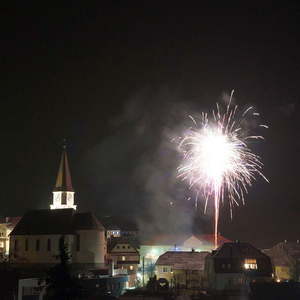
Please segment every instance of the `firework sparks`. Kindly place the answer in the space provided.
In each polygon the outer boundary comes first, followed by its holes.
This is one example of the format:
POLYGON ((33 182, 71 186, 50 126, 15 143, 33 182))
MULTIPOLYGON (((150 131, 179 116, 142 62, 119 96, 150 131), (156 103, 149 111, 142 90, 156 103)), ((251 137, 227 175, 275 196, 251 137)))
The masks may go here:
MULTIPOLYGON (((196 190, 197 198, 199 191, 203 193, 205 200, 205 212, 208 201, 213 201, 214 209, 214 225, 215 247, 218 245, 218 230, 219 212, 220 204, 224 199, 228 199, 230 208, 231 216, 233 206, 244 203, 244 196, 248 188, 256 178, 256 176, 260 176, 268 181, 261 171, 263 166, 260 157, 252 152, 248 145, 251 140, 256 139, 263 139, 263 136, 246 135, 242 125, 247 115, 257 116, 252 107, 247 108, 238 118, 238 106, 231 106, 232 92, 229 103, 223 112, 218 104, 216 111, 213 111, 211 117, 207 114, 202 114, 199 123, 190 115, 193 125, 180 140, 179 145, 179 149, 183 156, 182 162, 178 169, 179 177, 188 182, 189 186, 196 190)), ((266 124, 261 126, 267 128, 266 124)))

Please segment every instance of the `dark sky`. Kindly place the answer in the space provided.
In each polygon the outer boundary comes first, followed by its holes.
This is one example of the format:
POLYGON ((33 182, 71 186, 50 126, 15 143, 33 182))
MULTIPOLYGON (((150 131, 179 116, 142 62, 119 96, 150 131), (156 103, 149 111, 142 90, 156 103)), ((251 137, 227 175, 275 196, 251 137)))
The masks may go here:
POLYGON ((229 219, 225 207, 221 219, 220 232, 229 238, 250 241, 263 248, 284 239, 300 239, 300 203, 298 193, 299 146, 300 50, 300 4, 287 4, 283 7, 267 2, 247 7, 227 3, 223 7, 214 2, 211 7, 200 6, 198 1, 124 1, 97 1, 104 4, 76 4, 66 1, 58 6, 32 6, 29 1, 1 9, 1 128, 1 215, 20 215, 32 208, 47 208, 51 200, 51 193, 57 171, 63 137, 68 140, 68 150, 77 202, 81 210, 93 210, 97 215, 114 214, 125 214, 137 219, 143 231, 161 231, 196 230, 200 232, 211 232, 211 215, 204 216, 202 209, 195 210, 186 198, 188 191, 175 177, 178 155, 169 139, 186 119, 188 113, 197 114, 204 110, 211 110, 225 93, 235 90, 235 101, 241 108, 252 104, 271 128, 264 133, 266 141, 255 145, 253 150, 261 155, 265 164, 264 172, 270 180, 270 185, 260 180, 250 189, 245 206, 234 209, 233 221, 229 219))

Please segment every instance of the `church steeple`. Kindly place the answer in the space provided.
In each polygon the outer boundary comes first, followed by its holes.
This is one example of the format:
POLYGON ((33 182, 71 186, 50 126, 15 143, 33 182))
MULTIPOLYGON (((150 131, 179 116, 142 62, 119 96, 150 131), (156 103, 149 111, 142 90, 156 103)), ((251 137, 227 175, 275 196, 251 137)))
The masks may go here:
POLYGON ((51 209, 56 209, 71 208, 76 209, 76 205, 74 205, 74 189, 73 191, 71 176, 68 161, 66 149, 66 147, 64 144, 62 153, 58 172, 55 186, 53 192, 53 202, 50 206, 51 209))

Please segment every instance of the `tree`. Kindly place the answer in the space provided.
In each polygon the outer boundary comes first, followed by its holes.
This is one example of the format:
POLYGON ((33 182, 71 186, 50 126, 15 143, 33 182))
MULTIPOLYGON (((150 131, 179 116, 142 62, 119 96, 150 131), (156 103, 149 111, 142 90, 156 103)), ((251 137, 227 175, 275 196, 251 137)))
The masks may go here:
POLYGON ((59 253, 58 258, 60 259, 60 263, 51 268, 48 272, 46 279, 46 294, 44 299, 49 300, 73 300, 82 299, 82 289, 79 283, 78 279, 74 278, 71 274, 69 260, 70 262, 70 255, 67 248, 66 244, 64 242, 64 237, 61 237, 59 243, 59 253))

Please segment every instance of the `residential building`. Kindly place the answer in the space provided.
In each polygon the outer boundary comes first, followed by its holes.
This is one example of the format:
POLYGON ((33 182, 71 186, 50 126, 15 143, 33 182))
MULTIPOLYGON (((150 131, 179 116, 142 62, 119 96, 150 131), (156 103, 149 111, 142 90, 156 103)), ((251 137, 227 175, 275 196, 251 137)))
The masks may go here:
POLYGON ((240 290, 249 290, 249 286, 251 282, 265 282, 273 280, 273 270, 271 261, 269 257, 261 251, 248 243, 237 242, 233 243, 224 243, 224 244, 205 258, 205 275, 206 285, 208 289, 216 293, 221 292, 240 290))
POLYGON ((295 241, 285 241, 277 244, 273 247, 269 249, 262 251, 270 257, 275 271, 275 276, 278 281, 287 281, 289 280, 300 281, 300 245, 299 240, 295 241))
MULTIPOLYGON (((141 265, 143 261, 143 264, 145 280, 146 281, 154 275, 155 264, 159 256, 163 254, 168 251, 190 251, 194 250, 199 252, 202 251, 210 251, 214 249, 214 235, 204 234, 206 235, 186 234, 173 235, 157 235, 150 239, 142 239, 140 245, 140 249, 141 265)), ((218 237, 219 246, 226 242, 230 242, 231 241, 220 235, 218 237)))
POLYGON ((108 251, 108 257, 113 263, 115 268, 118 269, 124 270, 126 275, 128 273, 129 281, 129 287, 135 287, 137 284, 138 276, 137 278, 138 269, 140 261, 140 257, 138 249, 138 243, 131 239, 125 238, 119 237, 121 238, 114 238, 109 247, 108 251))
POLYGON ((168 251, 158 257, 155 266, 155 274, 158 280, 162 278, 167 280, 170 287, 190 289, 199 288, 203 287, 203 278, 204 272, 205 258, 210 252, 184 251, 168 251))
POLYGON ((19 221, 22 218, 20 217, 2 217, 4 218, 0 218, 0 261, 2 261, 8 258, 9 252, 9 245, 10 247, 9 239, 9 235, 10 233, 19 221))

